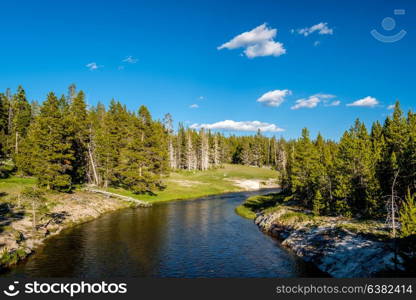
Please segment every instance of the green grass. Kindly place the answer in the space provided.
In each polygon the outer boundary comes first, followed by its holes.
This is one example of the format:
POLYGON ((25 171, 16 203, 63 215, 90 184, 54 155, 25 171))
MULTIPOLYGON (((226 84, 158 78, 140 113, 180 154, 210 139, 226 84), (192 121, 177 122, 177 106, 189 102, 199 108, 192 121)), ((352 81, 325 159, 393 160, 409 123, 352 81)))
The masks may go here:
POLYGON ((271 178, 277 178, 277 172, 271 169, 251 167, 238 165, 225 165, 224 168, 213 169, 205 171, 186 171, 172 172, 169 177, 165 180, 167 186, 165 190, 157 192, 156 196, 148 195, 138 195, 123 189, 115 188, 107 188, 108 191, 150 202, 161 202, 175 200, 191 199, 209 195, 240 191, 241 189, 234 184, 230 179, 256 179, 265 181, 271 178))
POLYGON ((240 216, 249 219, 255 219, 256 217, 256 213, 252 211, 252 210, 248 208, 243 205, 240 205, 235 208, 235 212, 240 216))
POLYGON ((244 203, 235 209, 236 213, 241 216, 250 219, 254 219, 256 216, 256 212, 265 211, 269 209, 275 208, 277 203, 282 203, 284 196, 280 194, 276 193, 269 193, 271 194, 253 196, 246 199, 244 203))
MULTIPOLYGON (((266 180, 277 178, 277 172, 270 169, 236 165, 226 165, 222 168, 212 169, 205 171, 183 171, 173 172, 165 180, 167 188, 162 191, 158 191, 156 195, 139 195, 120 188, 108 188, 107 190, 111 192, 150 202, 158 202, 196 198, 209 195, 240 191, 242 189, 238 187, 231 180, 236 179, 254 179, 268 181, 266 180)), ((0 179, 0 200, 9 200, 16 197, 25 187, 34 186, 37 180, 33 178, 22 178, 14 176, 6 179, 0 179)))
POLYGON ((289 225, 293 225, 299 223, 312 222, 317 220, 317 218, 312 215, 301 212, 290 211, 283 214, 279 217, 279 221, 284 224, 289 225))
POLYGON ((390 232, 385 228, 384 224, 380 224, 380 222, 369 220, 360 221, 356 220, 349 220, 349 223, 341 223, 336 225, 336 229, 346 230, 354 233, 358 233, 375 237, 381 239, 388 239, 390 236, 390 232))
POLYGON ((14 265, 20 260, 26 256, 26 254, 23 249, 18 249, 12 252, 4 251, 0 257, 0 265, 6 267, 14 265))
POLYGON ((24 188, 28 187, 32 187, 36 185, 36 179, 34 178, 26 178, 14 176, 4 179, 0 179, 0 202, 4 201, 8 201, 12 200, 17 197, 17 196, 24 188))

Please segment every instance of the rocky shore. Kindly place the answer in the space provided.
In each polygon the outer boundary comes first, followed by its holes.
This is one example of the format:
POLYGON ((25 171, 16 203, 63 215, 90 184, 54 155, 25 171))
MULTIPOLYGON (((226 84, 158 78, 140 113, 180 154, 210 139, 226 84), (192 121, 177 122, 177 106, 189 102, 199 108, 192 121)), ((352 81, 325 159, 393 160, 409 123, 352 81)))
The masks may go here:
POLYGON ((394 254, 393 242, 389 238, 384 224, 375 222, 362 226, 358 223, 340 218, 323 217, 319 218, 313 217, 310 213, 294 208, 282 206, 274 211, 259 214, 254 221, 261 230, 279 239, 282 245, 290 250, 307 262, 312 263, 322 271, 333 277, 342 278, 374 277, 391 272, 403 271, 401 256, 394 254))
POLYGON ((0 271, 4 271, 29 255, 50 236, 60 233, 63 229, 92 220, 106 213, 131 206, 133 204, 119 199, 118 198, 86 191, 78 191, 71 194, 57 194, 48 196, 48 202, 52 206, 49 211, 38 218, 34 229, 31 213, 16 206, 2 206, 2 217, 0 221, 1 228, 0 233, 0 271))

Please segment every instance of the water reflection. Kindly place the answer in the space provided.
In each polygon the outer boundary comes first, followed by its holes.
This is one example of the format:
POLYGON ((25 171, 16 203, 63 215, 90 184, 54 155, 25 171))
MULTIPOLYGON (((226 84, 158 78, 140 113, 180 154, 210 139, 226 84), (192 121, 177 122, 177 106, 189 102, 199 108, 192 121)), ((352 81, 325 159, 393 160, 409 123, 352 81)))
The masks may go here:
POLYGON ((248 196, 254 193, 236 193, 227 195, 207 197, 191 201, 181 201, 158 205, 144 209, 129 209, 106 215, 94 221, 78 226, 50 239, 43 247, 24 264, 20 265, 6 276, 52 277, 84 277, 88 278, 105 277, 291 277, 304 275, 302 264, 290 254, 278 246, 276 240, 260 233, 252 221, 241 218, 234 213, 234 208, 248 196))

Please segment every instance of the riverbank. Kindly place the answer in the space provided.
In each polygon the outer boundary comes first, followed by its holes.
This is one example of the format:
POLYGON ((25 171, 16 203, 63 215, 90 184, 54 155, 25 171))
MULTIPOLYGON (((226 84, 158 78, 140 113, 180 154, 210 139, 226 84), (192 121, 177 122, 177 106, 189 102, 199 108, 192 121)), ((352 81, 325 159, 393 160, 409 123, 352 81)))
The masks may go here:
POLYGON ((82 191, 77 191, 70 194, 47 194, 46 206, 35 212, 37 213, 35 227, 33 221, 33 213, 29 205, 10 200, 1 202, 0 237, 0 271, 8 268, 15 264, 29 255, 49 237, 58 234, 64 229, 95 219, 107 213, 131 206, 132 204, 126 201, 122 201, 113 197, 107 197, 93 193, 82 191))
POLYGON ((44 202, 41 208, 36 209, 36 229, 33 224, 32 206, 21 199, 20 194, 24 188, 36 186, 35 178, 26 178, 12 177, 0 180, 0 270, 12 266, 30 254, 49 237, 57 234, 66 228, 95 219, 106 213, 138 204, 127 201, 129 199, 119 199, 118 195, 133 198, 150 204, 175 200, 182 200, 217 194, 250 190, 256 190, 261 188, 276 187, 275 180, 277 173, 271 169, 241 166, 227 165, 223 168, 204 171, 188 172, 184 171, 172 173, 170 177, 166 179, 167 188, 156 195, 136 195, 126 190, 111 188, 106 190, 117 195, 100 193, 96 188, 87 190, 80 188, 69 194, 61 193, 47 193, 44 197, 44 202))
POLYGON ((204 171, 180 171, 172 172, 169 177, 164 180, 166 184, 166 190, 158 191, 156 195, 137 195, 127 190, 116 188, 108 188, 107 191, 134 198, 152 203, 156 203, 177 200, 184 200, 197 198, 206 196, 234 192, 258 190, 264 188, 278 188, 277 181, 278 173, 272 169, 238 165, 225 164, 222 168, 211 169, 204 171))
POLYGON ((251 212, 245 215, 252 218, 262 231, 276 237, 284 247, 288 248, 305 261, 313 264, 322 271, 333 277, 344 278, 373 277, 389 274, 404 272, 403 259, 397 254, 397 265, 395 261, 394 244, 389 235, 389 230, 383 222, 373 221, 364 221, 339 217, 333 217, 315 216, 309 211, 297 206, 290 201, 282 203, 283 197, 277 194, 253 197, 248 199, 240 210, 251 212))

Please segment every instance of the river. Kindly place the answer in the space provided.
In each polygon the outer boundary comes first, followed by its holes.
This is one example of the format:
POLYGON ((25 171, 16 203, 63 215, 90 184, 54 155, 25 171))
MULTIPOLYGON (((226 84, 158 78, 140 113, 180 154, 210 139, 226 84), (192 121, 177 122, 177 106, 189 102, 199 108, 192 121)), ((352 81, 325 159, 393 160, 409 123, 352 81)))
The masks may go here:
POLYGON ((48 239, 37 252, 4 276, 25 277, 67 277, 90 278, 126 277, 174 277, 187 278, 210 277, 295 277, 313 275, 302 262, 280 246, 275 239, 260 232, 254 223, 235 214, 234 209, 250 195, 267 193, 271 190, 254 191, 211 196, 185 201, 178 201, 155 205, 149 208, 126 209, 105 215, 93 221, 76 226, 48 239))

